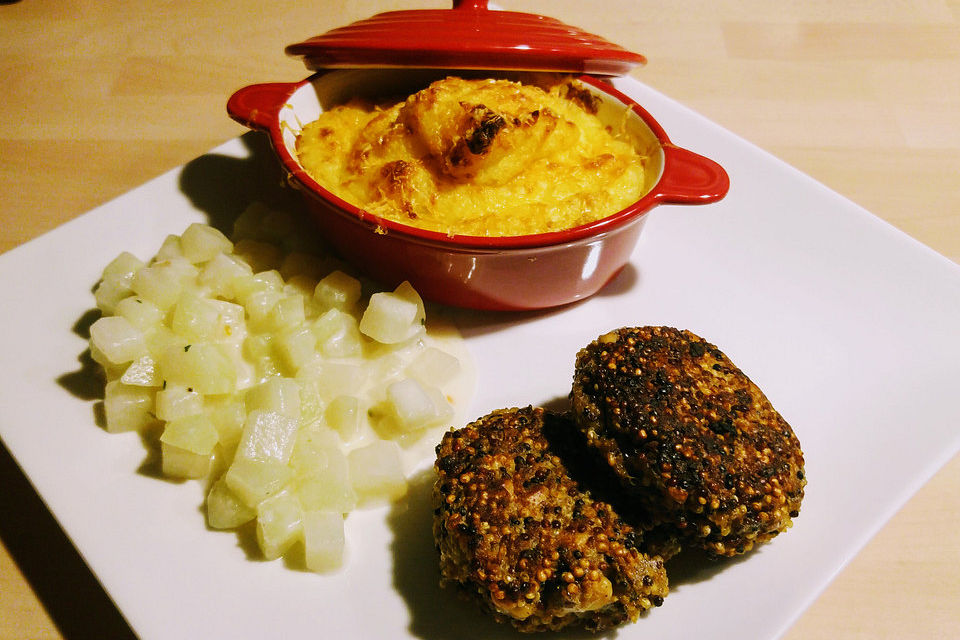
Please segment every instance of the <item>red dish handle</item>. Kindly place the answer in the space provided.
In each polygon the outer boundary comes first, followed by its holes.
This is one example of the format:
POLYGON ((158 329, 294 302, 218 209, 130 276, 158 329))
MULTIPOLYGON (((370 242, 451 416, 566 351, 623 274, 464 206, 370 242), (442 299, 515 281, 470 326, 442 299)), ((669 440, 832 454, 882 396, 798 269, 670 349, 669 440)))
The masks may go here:
POLYGON ((656 188, 658 200, 665 203, 688 204, 708 204, 722 199, 728 192, 730 183, 728 174, 718 163, 686 149, 666 144, 664 148, 665 158, 665 170, 656 188))
POLYGON ((280 111, 287 102, 297 85, 296 83, 264 83, 245 87, 235 92, 227 102, 227 111, 231 118, 252 129, 269 129, 277 120, 280 111))

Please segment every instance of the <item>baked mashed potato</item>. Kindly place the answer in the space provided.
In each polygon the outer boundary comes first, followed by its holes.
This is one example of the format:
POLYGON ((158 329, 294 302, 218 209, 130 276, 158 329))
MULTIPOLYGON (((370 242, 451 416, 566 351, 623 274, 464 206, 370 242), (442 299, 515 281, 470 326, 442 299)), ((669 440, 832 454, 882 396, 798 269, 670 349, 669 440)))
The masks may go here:
POLYGON ((596 116, 596 98, 568 77, 550 76, 531 84, 499 79, 470 79, 447 77, 395 104, 375 104, 358 99, 323 112, 318 119, 304 127, 296 143, 300 162, 313 178, 339 197, 378 216, 409 225, 453 235, 492 236, 520 235, 562 230, 606 217, 642 197, 645 160, 626 136, 605 126, 596 116))

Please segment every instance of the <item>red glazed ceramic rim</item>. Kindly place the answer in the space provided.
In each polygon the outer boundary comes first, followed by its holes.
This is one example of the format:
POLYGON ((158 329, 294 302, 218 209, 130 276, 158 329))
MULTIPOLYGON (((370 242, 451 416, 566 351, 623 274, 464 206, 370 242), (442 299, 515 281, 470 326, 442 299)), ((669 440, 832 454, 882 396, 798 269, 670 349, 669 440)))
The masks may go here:
POLYGON ((613 214, 590 223, 558 231, 517 236, 479 236, 448 234, 414 227, 376 216, 336 196, 312 178, 289 151, 284 143, 279 111, 297 90, 310 83, 318 76, 313 76, 298 83, 278 83, 250 86, 236 92, 228 103, 228 112, 235 119, 249 127, 263 129, 269 133, 274 148, 284 167, 306 191, 334 205, 337 214, 347 216, 368 227, 372 232, 396 234, 416 242, 435 245, 450 250, 474 250, 493 251, 524 248, 543 248, 596 239, 607 233, 621 228, 659 204, 707 204, 724 198, 729 188, 729 178, 723 168, 712 160, 672 144, 660 124, 634 100, 601 80, 590 76, 580 76, 578 80, 619 101, 640 117, 658 140, 664 155, 660 178, 650 190, 633 204, 613 214))
POLYGON ((646 59, 600 37, 546 16, 521 12, 488 10, 487 0, 454 0, 454 9, 393 11, 379 14, 287 47, 287 54, 303 57, 305 65, 310 69, 415 67, 487 70, 531 70, 604 75, 625 75, 634 67, 645 63, 646 59))

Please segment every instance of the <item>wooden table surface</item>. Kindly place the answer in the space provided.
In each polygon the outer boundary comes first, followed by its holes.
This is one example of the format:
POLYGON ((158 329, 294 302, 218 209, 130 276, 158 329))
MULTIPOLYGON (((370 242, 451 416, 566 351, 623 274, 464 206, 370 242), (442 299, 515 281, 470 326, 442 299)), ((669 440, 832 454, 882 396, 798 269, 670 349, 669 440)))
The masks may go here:
MULTIPOLYGON (((633 75, 797 167, 958 263, 960 254, 960 0, 865 0, 845 1, 711 0, 647 1, 500 0, 503 8, 551 15, 647 55, 650 63, 633 75)), ((225 99, 238 87, 259 82, 301 79, 306 74, 299 62, 283 55, 284 45, 390 8, 448 8, 448 2, 402 1, 201 2, 181 0, 4 0, 0 12, 0 252, 11 249, 245 131, 225 115, 225 99)), ((879 533, 802 616, 785 637, 845 639, 960 638, 960 456, 943 468, 879 533)), ((132 634, 2 447, 0 451, 0 638, 124 638, 132 634)))

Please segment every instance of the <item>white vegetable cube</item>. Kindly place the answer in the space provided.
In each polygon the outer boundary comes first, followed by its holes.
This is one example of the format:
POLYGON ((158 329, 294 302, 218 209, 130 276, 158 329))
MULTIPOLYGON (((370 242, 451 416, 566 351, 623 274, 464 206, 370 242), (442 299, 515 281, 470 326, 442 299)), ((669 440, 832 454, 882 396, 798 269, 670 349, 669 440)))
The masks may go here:
POLYGON ((199 454, 161 441, 161 449, 162 471, 165 476, 173 478, 192 479, 204 478, 209 474, 212 466, 212 456, 208 454, 199 454))
POLYGON ((365 501, 394 500, 406 494, 407 486, 401 463, 399 446, 395 442, 379 440, 363 447, 352 450, 348 456, 351 482, 359 497, 365 501))
POLYGON ((283 277, 289 281, 296 276, 307 276, 315 281, 321 277, 326 271, 326 267, 324 259, 312 254, 295 251, 290 253, 284 258, 280 267, 280 272, 283 277))
POLYGON ((379 342, 387 344, 399 343, 406 340, 416 333, 417 305, 413 302, 390 292, 379 292, 372 295, 360 321, 359 328, 362 333, 379 342))
POLYGON ((129 366, 129 363, 117 364, 112 363, 99 349, 91 340, 89 346, 89 351, 91 359, 101 367, 106 381, 118 380, 125 372, 129 366))
POLYGON ((305 302, 305 308, 309 317, 316 305, 312 298, 317 282, 316 278, 303 274, 297 275, 293 275, 288 278, 283 290, 285 296, 292 296, 294 295, 303 297, 305 302))
POLYGON ((318 472, 329 465, 331 457, 343 455, 340 446, 340 440, 337 434, 329 428, 322 427, 301 429, 297 434, 293 452, 290 462, 298 476, 304 477, 318 472))
POLYGON ((453 379, 460 371, 460 361, 454 356, 431 345, 418 355, 409 365, 407 369, 408 373, 424 384, 439 387, 453 379))
POLYGON ((169 383, 156 393, 156 416, 165 422, 202 414, 204 407, 203 397, 197 391, 184 386, 169 383))
POLYGON ((340 448, 338 437, 327 429, 301 431, 294 454, 292 462, 297 474, 297 494, 304 509, 323 509, 345 513, 353 509, 357 502, 357 497, 352 485, 347 458, 340 448))
POLYGON ((234 341, 243 339, 247 336, 245 320, 245 309, 240 305, 222 300, 212 299, 209 303, 218 311, 217 325, 212 338, 219 341, 234 341))
POLYGON ((301 380, 314 382, 324 401, 329 401, 340 395, 356 395, 366 383, 368 374, 363 366, 356 364, 325 361, 321 359, 314 359, 299 370, 296 377, 301 380))
POLYGON ((324 418, 325 404, 318 384, 316 378, 303 378, 297 377, 296 380, 300 388, 300 421, 301 427, 310 427, 321 422, 324 418))
POLYGON ((351 314, 343 312, 337 309, 330 309, 313 322, 312 327, 321 351, 325 356, 333 358, 359 356, 363 347, 363 340, 355 319, 351 314))
POLYGON ((254 334, 246 337, 243 344, 243 354, 246 359, 253 364, 258 374, 261 378, 277 374, 280 370, 280 364, 273 348, 273 336, 269 334, 254 334))
POLYGON ((210 260, 219 254, 229 254, 233 248, 232 242, 220 231, 208 225, 199 223, 192 223, 181 235, 180 242, 183 255, 194 264, 205 262, 210 260))
POLYGON ((335 308, 344 311, 349 311, 355 306, 361 295, 361 284, 359 280, 341 271, 335 270, 319 281, 314 291, 314 298, 325 309, 335 308))
POLYGON ((247 415, 236 456, 254 460, 274 460, 284 464, 288 462, 293 451, 299 420, 286 416, 279 412, 261 411, 250 411, 247 415))
POLYGON ((228 396, 207 396, 203 402, 203 412, 211 421, 217 430, 220 443, 229 451, 236 447, 241 437, 243 428, 246 418, 246 412, 243 400, 228 396))
POLYGON ((219 337, 218 332, 220 320, 220 310, 208 299, 202 298, 195 294, 187 294, 181 296, 176 304, 171 321, 171 329, 177 334, 189 341, 214 341, 219 337))
POLYGON ((295 229, 294 221, 290 213, 286 211, 269 208, 264 208, 259 226, 259 233, 262 238, 278 243, 282 241, 289 240, 294 233, 295 229))
POLYGON ((145 331, 158 325, 163 321, 163 313, 156 305, 149 301, 136 296, 132 296, 123 299, 117 303, 115 311, 116 315, 124 317, 135 327, 143 331, 145 331))
POLYGON ((291 370, 295 372, 317 355, 316 346, 316 337, 309 326, 301 326, 289 329, 281 334, 276 343, 277 351, 285 365, 291 370))
POLYGON ((253 292, 244 299, 244 307, 248 315, 250 324, 254 326, 268 328, 271 321, 271 312, 277 304, 283 297, 283 292, 271 289, 264 289, 253 292))
POLYGON ((180 236, 173 234, 166 236, 159 249, 154 259, 156 261, 162 261, 174 259, 183 259, 183 253, 180 240, 180 236))
POLYGON ((99 309, 106 313, 114 313, 117 304, 132 293, 130 286, 134 275, 139 269, 145 266, 143 262, 128 252, 123 252, 112 261, 104 270, 102 278, 95 291, 95 298, 99 309))
POLYGON ((120 379, 122 383, 133 386, 150 387, 157 387, 161 385, 162 381, 155 361, 150 355, 145 355, 132 362, 127 368, 120 379))
POLYGON ((104 406, 107 431, 113 433, 128 431, 140 431, 156 425, 156 420, 153 414, 154 408, 154 389, 127 385, 116 380, 107 383, 104 396, 104 406))
POLYGON ((209 474, 213 450, 218 440, 218 432, 210 420, 204 415, 196 415, 168 422, 160 439, 163 473, 169 476, 185 478, 200 478, 209 474))
POLYGON ((325 419, 328 425, 337 431, 345 442, 351 442, 360 435, 360 401, 356 396, 346 395, 340 395, 333 399, 326 408, 325 419))
POLYGON ((128 285, 115 281, 110 281, 104 280, 98 283, 94 292, 94 297, 97 308, 101 310, 104 314, 111 314, 115 313, 116 305, 132 293, 128 285))
POLYGON ((281 557, 301 536, 301 509, 296 497, 292 492, 284 491, 261 502, 256 508, 257 520, 257 537, 258 543, 266 559, 271 560, 281 557))
POLYGON ((247 206, 234 221, 233 233, 233 237, 247 239, 261 237, 260 229, 264 217, 268 209, 267 205, 256 200, 247 206))
POLYGON ((387 383, 401 376, 406 368, 407 362, 398 352, 390 351, 377 357, 375 365, 375 376, 376 384, 385 388, 387 383))
POLYGON ((147 344, 141 331, 135 327, 125 318, 118 316, 107 316, 100 318, 91 325, 90 330, 91 341, 104 356, 111 362, 115 364, 122 364, 130 362, 148 353, 147 344))
POLYGON ((454 414, 453 408, 439 390, 434 387, 426 387, 413 378, 407 378, 388 385, 386 392, 386 405, 394 417, 397 429, 406 432, 415 431, 437 425, 452 418, 454 414))
POLYGON ((194 278, 198 272, 194 266, 184 259, 175 259, 155 263, 139 270, 135 275, 131 283, 132 290, 139 296, 151 301, 162 310, 166 310, 173 306, 183 291, 186 284, 194 278))
POLYGON ((280 250, 276 245, 251 239, 244 239, 235 243, 234 248, 234 255, 240 257, 252 267, 253 271, 258 272, 273 269, 277 266, 280 260, 280 250))
POLYGON ((279 377, 273 377, 248 389, 245 394, 245 405, 248 412, 274 412, 295 420, 299 420, 300 414, 300 386, 295 379, 279 377))
POLYGON ((293 479, 293 470, 286 464, 273 459, 253 460, 248 458, 236 457, 223 477, 229 487, 242 502, 250 507, 254 507, 267 498, 280 492, 293 479))
POLYGON ((218 441, 218 432, 210 419, 204 415, 198 414, 172 420, 167 423, 161 436, 160 441, 194 453, 210 456, 218 441))
POLYGON ((128 284, 132 281, 134 274, 140 269, 145 266, 145 263, 129 252, 122 252, 104 268, 102 279, 105 281, 117 281, 124 282, 128 284))
POLYGON ((210 527, 216 529, 232 529, 252 520, 256 515, 256 511, 252 508, 247 506, 231 489, 224 478, 220 478, 212 486, 206 498, 206 508, 207 522, 210 527))
POLYGON ((160 355, 169 348, 177 347, 183 349, 189 342, 182 337, 175 333, 166 326, 162 324, 156 326, 145 333, 146 342, 150 352, 159 366, 160 355))
POLYGON ((345 543, 344 526, 344 519, 341 513, 324 511, 305 511, 302 515, 302 526, 305 554, 305 562, 308 569, 315 572, 322 573, 334 571, 342 565, 343 561, 345 543))
POLYGON ((160 355, 159 362, 161 375, 167 382, 192 388, 202 394, 219 394, 232 392, 235 388, 237 375, 235 366, 229 355, 219 348, 217 344, 195 343, 183 347, 175 346, 166 348, 160 355))
POLYGON ((252 276, 253 272, 251 266, 238 257, 222 253, 218 253, 204 265, 198 279, 200 284, 210 289, 212 294, 229 298, 236 297, 234 286, 235 280, 247 276, 252 276))
POLYGON ((271 326, 274 330, 288 329, 302 325, 305 320, 305 312, 304 299, 302 295, 283 295, 272 308, 269 313, 269 319, 271 326))

